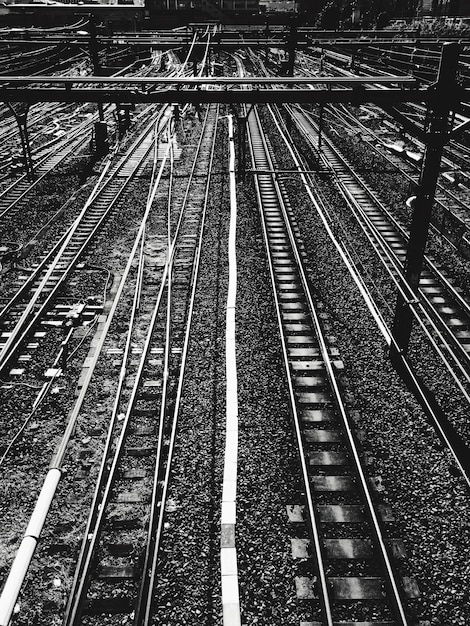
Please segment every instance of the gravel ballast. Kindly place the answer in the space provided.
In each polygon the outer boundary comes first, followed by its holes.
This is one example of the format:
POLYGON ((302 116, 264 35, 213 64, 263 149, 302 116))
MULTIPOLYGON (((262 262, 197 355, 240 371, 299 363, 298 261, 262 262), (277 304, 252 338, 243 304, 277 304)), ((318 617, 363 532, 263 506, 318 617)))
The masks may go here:
MULTIPOLYGON (((299 184, 292 184, 293 208, 309 258, 309 274, 315 289, 324 303, 345 364, 345 373, 362 414, 361 426, 366 432, 366 448, 372 455, 373 465, 370 471, 383 477, 387 497, 397 521, 397 528, 406 545, 408 555, 404 567, 408 575, 416 578, 421 591, 418 614, 423 619, 429 619, 433 625, 468 623, 469 614, 464 602, 465 586, 469 565, 460 555, 465 554, 469 528, 468 499, 462 482, 449 474, 450 459, 415 400, 391 367, 384 342, 350 277, 335 251, 314 209, 299 184)), ((280 166, 292 167, 292 163, 284 158, 285 150, 280 140, 273 138, 280 166)), ((369 255, 367 244, 357 237, 354 250, 367 264, 369 255)), ((341 207, 341 200, 330 191, 331 207, 346 217, 345 209, 341 207)), ((429 368, 432 361, 427 361, 428 375, 434 376, 436 386, 442 382, 438 368, 429 368)), ((389 287, 385 278, 381 283, 379 272, 375 282, 387 293, 389 287)))
MULTIPOLYGON (((411 606, 414 614, 436 626, 469 624, 470 614, 465 602, 469 565, 464 558, 470 536, 468 498, 461 481, 448 473, 450 460, 416 402, 390 364, 382 338, 300 184, 290 179, 285 184, 308 257, 307 270, 317 299, 321 300, 345 366, 344 375, 360 416, 360 426, 365 432, 364 450, 371 456, 370 475, 381 475, 385 488, 384 501, 392 506, 397 538, 403 539, 408 553, 402 565, 404 575, 416 577, 422 596, 411 606)), ((296 624, 308 618, 296 599, 286 506, 298 503, 302 489, 293 437, 285 374, 257 202, 251 177, 237 186, 238 202, 237 252, 238 276, 236 331, 239 404, 239 439, 237 509, 237 542, 242 624, 264 626, 296 624)), ((199 282, 167 510, 160 570, 157 581, 153 623, 168 626, 201 624, 222 625, 220 577, 220 514, 225 436, 225 312, 228 277, 227 243, 229 215, 226 129, 220 122, 199 282)), ((113 385, 109 363, 102 363, 97 372, 96 385, 86 405, 68 453, 67 470, 21 597, 16 625, 54 626, 60 623, 86 518, 85 502, 89 502, 96 473, 93 462, 99 459, 113 385), (56 554, 51 546, 60 541, 66 547, 56 554)), ((53 397, 43 409, 40 434, 29 434, 37 439, 21 443, 12 459, 19 469, 19 478, 8 468, 3 494, 10 502, 4 513, 9 529, 1 535, 6 549, 0 568, 5 575, 40 485, 37 468, 44 472, 73 397, 74 386, 88 347, 86 342, 67 376, 67 390, 53 397)), ((104 232, 106 243, 95 248, 92 263, 106 267, 119 276, 146 197, 135 184, 130 200, 104 232), (123 219, 130 227, 122 233, 123 219)), ((324 189, 339 219, 349 228, 350 238, 379 289, 394 303, 394 292, 332 186, 324 189)), ((415 336, 411 354, 428 361, 427 373, 466 434, 463 414, 427 347, 415 336)), ((73 297, 102 291, 103 277, 97 276, 76 286, 73 297)), ((281 142, 273 131, 270 136, 280 168, 293 168, 281 142)), ((31 391, 19 393, 19 407, 31 401, 31 391)), ((104 619, 103 624, 129 623, 122 618, 104 619)), ((125 326, 126 306, 115 320, 125 326)), ((120 326, 114 330, 113 340, 118 340, 120 326)), ((52 357, 45 353, 41 366, 52 357)))

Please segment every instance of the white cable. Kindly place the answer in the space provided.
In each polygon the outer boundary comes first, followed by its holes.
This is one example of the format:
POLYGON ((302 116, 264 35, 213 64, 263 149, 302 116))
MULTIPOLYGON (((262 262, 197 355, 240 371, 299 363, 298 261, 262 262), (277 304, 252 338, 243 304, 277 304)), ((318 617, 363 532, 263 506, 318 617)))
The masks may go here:
POLYGON ((228 250, 229 268, 229 278, 226 313, 226 434, 221 519, 221 576, 223 619, 224 626, 240 626, 241 622, 236 546, 235 541, 238 434, 238 396, 236 358, 235 323, 237 276, 236 253, 236 230, 237 210, 235 168, 235 154, 233 128, 233 115, 228 115, 228 123, 230 160, 229 164, 230 182, 230 220, 228 250))

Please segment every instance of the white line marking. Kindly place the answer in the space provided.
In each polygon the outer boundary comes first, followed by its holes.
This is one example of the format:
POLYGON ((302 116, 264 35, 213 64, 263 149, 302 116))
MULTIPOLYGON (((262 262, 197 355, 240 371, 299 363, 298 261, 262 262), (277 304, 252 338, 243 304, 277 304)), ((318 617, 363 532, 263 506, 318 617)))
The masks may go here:
POLYGON ((240 626, 241 622, 236 548, 235 541, 238 439, 238 402, 235 331, 235 313, 237 281, 236 248, 236 226, 237 214, 235 168, 235 155, 232 116, 228 116, 229 143, 230 201, 231 205, 228 249, 229 265, 229 279, 226 318, 226 438, 224 460, 224 471, 221 516, 221 574, 223 617, 223 626, 240 626))

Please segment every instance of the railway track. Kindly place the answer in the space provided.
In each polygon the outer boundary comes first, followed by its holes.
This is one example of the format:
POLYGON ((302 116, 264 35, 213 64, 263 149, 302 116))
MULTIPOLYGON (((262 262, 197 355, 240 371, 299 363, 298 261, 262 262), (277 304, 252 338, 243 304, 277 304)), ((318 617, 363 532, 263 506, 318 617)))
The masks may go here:
POLYGON ((188 184, 182 194, 170 181, 169 190, 169 212, 158 236, 163 252, 155 268, 151 263, 142 270, 142 287, 137 289, 130 317, 128 341, 122 355, 121 377, 105 451, 64 620, 66 626, 79 624, 84 614, 99 617, 104 613, 129 614, 134 624, 148 624, 152 614, 153 591, 158 574, 158 557, 163 531, 164 516, 191 322, 212 164, 218 108, 212 105, 207 111, 188 184), (139 315, 141 327, 139 333, 144 339, 136 366, 129 361, 131 340, 139 315), (121 394, 125 384, 131 382, 130 397, 124 398, 121 394), (117 417, 119 410, 122 424, 117 417))
MULTIPOLYGON (((400 575, 401 542, 393 538, 391 511, 382 504, 380 478, 368 478, 367 457, 362 452, 354 401, 341 385, 341 355, 329 334, 328 321, 304 272, 302 246, 296 244, 297 230, 282 183, 269 171, 276 171, 276 164, 254 111, 248 119, 256 177, 284 357, 287 370, 306 499, 293 502, 286 511, 290 522, 292 554, 297 564, 295 584, 298 600, 312 612, 309 624, 391 626, 397 624, 417 624, 409 598, 416 597, 416 584, 400 575)), ((185 345, 190 332, 191 290, 195 284, 204 218, 194 205, 203 207, 208 191, 205 180, 211 168, 210 122, 205 151, 195 160, 192 183, 169 211, 166 224, 159 222, 161 230, 142 240, 134 300, 126 347, 110 348, 107 356, 122 360, 119 385, 123 392, 114 403, 106 450, 67 608, 64 624, 103 623, 108 612, 124 616, 123 621, 146 624, 152 616, 152 590, 158 577, 158 550, 164 526, 164 512, 185 362, 185 345), (151 296, 156 303, 153 309, 149 303, 151 296)), ((174 169, 171 139, 167 138, 169 169, 174 169)), ((169 178, 169 193, 175 192, 181 181, 169 178)), ((109 199, 103 195, 103 204, 112 203, 117 191, 112 189, 109 199)), ((133 165, 117 176, 129 176, 133 165)), ((43 280, 39 271, 33 283, 43 280)), ((79 244, 83 233, 76 232, 79 244)), ((217 116, 213 108, 208 116, 217 116)))
POLYGON ((305 490, 305 503, 296 503, 288 509, 289 518, 298 529, 292 539, 292 548, 295 559, 307 559, 309 572, 296 577, 297 598, 312 605, 314 624, 336 624, 343 620, 355 624, 378 619, 381 624, 408 624, 406 597, 416 596, 416 587, 408 580, 400 580, 396 573, 394 560, 401 550, 400 544, 385 537, 384 526, 391 516, 378 502, 377 482, 367 477, 360 451, 360 442, 354 423, 354 411, 338 380, 338 374, 341 364, 338 351, 325 329, 324 315, 305 274, 302 249, 296 242, 296 229, 282 185, 274 176, 275 165, 256 113, 251 111, 247 119, 256 184, 262 218, 285 365, 288 377, 295 431, 305 490))
MULTIPOLYGON (((313 66, 321 70, 328 68, 332 71, 344 76, 357 76, 364 72, 371 74, 388 76, 390 72, 378 63, 371 65, 361 62, 360 68, 353 70, 352 55, 341 54, 330 51, 323 51, 319 60, 300 52, 301 63, 300 67, 301 71, 310 70, 313 66)), ((452 168, 456 166, 466 169, 468 160, 468 148, 453 139, 445 148, 444 153, 443 163, 452 168)), ((405 103, 396 107, 411 119, 417 118, 424 125, 427 113, 425 107, 417 103, 405 103)), ((469 105, 465 102, 461 102, 461 113, 456 113, 455 117, 460 123, 465 122, 469 115, 469 105)), ((436 59, 436 65, 430 76, 425 77, 424 82, 429 84, 436 79, 440 51, 435 51, 436 59)), ((415 64, 407 63, 404 69, 396 68, 398 73, 404 75, 415 75, 413 71, 415 64)), ((464 81, 468 66, 467 60, 460 60, 459 71, 460 78, 464 81)), ((406 55, 411 58, 413 50, 406 55)), ((461 59, 465 59, 465 55, 461 55, 461 59)))
MULTIPOLYGON (((0 361, 0 371, 6 373, 11 362, 23 347, 53 304, 63 286, 96 239, 97 234, 102 228, 135 179, 148 163, 149 156, 154 148, 155 121, 152 120, 115 165, 110 158, 91 195, 77 218, 69 229, 28 278, 23 277, 24 281, 16 293, 4 307, 0 315, 2 325, 0 361)), ((166 125, 169 120, 168 108, 166 115, 162 113, 156 123, 166 125)), ((158 133, 162 130, 158 125, 158 133)))
MULTIPOLYGON (((44 146, 39 150, 37 155, 38 159, 34 166, 36 177, 33 182, 28 181, 26 174, 14 181, 3 190, 0 195, 0 217, 9 221, 14 220, 20 211, 24 210, 28 194, 34 193, 44 179, 69 157, 78 152, 91 140, 87 132, 91 129, 92 121, 88 119, 81 122, 70 132, 60 139, 51 151, 49 146, 44 146)), ((7 226, 4 221, 4 229, 7 226)))
MULTIPOLYGON (((73 105, 60 105, 58 106, 54 103, 47 103, 34 106, 31 112, 30 111, 28 122, 30 127, 39 124, 47 123, 49 116, 59 114, 63 111, 72 108, 73 105)), ((0 142, 7 147, 7 142, 13 140, 17 137, 18 131, 15 121, 10 117, 9 119, 4 121, 0 130, 0 142)), ((6 110, 5 117, 9 114, 6 110)))
POLYGON ((29 52, 19 51, 10 51, 1 67, 7 67, 8 69, 2 72, 2 75, 8 75, 11 73, 26 73, 29 71, 35 71, 47 69, 58 69, 62 67, 75 57, 74 52, 67 46, 47 46, 41 49, 29 52), (13 62, 11 56, 17 52, 13 62))
MULTIPOLYGON (((70 306, 61 306, 59 294, 82 256, 94 242, 96 236, 124 194, 144 169, 153 146, 154 115, 152 107, 146 107, 135 116, 135 126, 139 136, 114 164, 109 160, 97 183, 80 214, 69 228, 55 243, 39 263, 34 265, 30 275, 18 275, 16 292, 4 302, 0 314, 0 322, 2 333, 0 337, 0 368, 4 373, 8 368, 8 363, 28 341, 28 336, 44 337, 47 329, 64 322, 70 306), (55 303, 59 306, 55 315, 50 309, 55 303), (47 328, 38 330, 38 324, 45 324, 47 328), (49 319, 41 318, 49 311, 49 319)), ((51 170, 88 139, 84 132, 92 122, 85 119, 67 138, 62 144, 62 149, 44 158, 37 167, 40 177, 31 185, 22 177, 5 191, 0 200, 10 199, 0 216, 9 218, 4 221, 5 234, 9 221, 15 221, 30 192, 34 192, 35 186, 49 174, 51 170)), ((67 205, 73 202, 76 194, 72 194, 67 203, 35 234, 40 237, 67 205)), ((166 107, 162 116, 163 124, 168 124, 170 108, 166 107)), ((26 362, 32 357, 27 350, 21 357, 26 362)), ((37 340, 29 343, 34 349, 38 346, 37 340)), ((152 65, 146 71, 153 71, 152 65)), ((3 241, 9 238, 3 234, 3 241)), ((15 244, 8 244, 12 249, 15 244)))
MULTIPOLYGON (((442 164, 443 168, 454 172, 460 168, 466 171, 470 152, 469 147, 453 139, 444 147, 444 156, 442 160, 442 164)), ((361 109, 369 113, 376 118, 385 119, 385 124, 392 134, 398 136, 401 130, 399 124, 391 118, 384 118, 384 112, 378 107, 371 105, 361 105, 361 109)), ((425 119, 425 110, 421 107, 417 107, 411 104, 407 104, 408 116, 412 119, 418 120, 423 124, 425 119)), ((413 142, 420 151, 424 150, 424 144, 414 137, 413 142)), ((414 156, 415 164, 419 161, 418 157, 414 156)))
MULTIPOLYGON (((462 290, 448 272, 440 268, 438 261, 428 254, 422 274, 418 300, 415 294, 409 293, 407 299, 421 310, 421 317, 429 328, 438 335, 438 339, 431 339, 439 354, 442 345, 449 353, 454 378, 466 397, 468 393, 465 388, 470 380, 469 356, 470 350, 470 307, 462 294, 462 290), (463 387, 460 381, 465 380, 463 387)), ((408 234, 405 227, 395 218, 373 190, 367 184, 363 177, 357 173, 347 159, 327 137, 319 159, 326 171, 331 171, 343 197, 391 274, 397 283, 402 282, 403 264, 405 259, 408 234)), ((312 146, 314 153, 318 151, 319 139, 318 125, 311 115, 302 109, 286 106, 288 113, 292 117, 308 144, 312 146)), ((414 311, 415 316, 419 318, 420 313, 414 311)))
MULTIPOLYGON (((379 155, 382 160, 412 185, 412 189, 419 184, 419 175, 424 145, 419 145, 420 152, 414 152, 403 148, 395 143, 386 142, 373 131, 358 120, 345 107, 335 108, 331 112, 332 119, 343 128, 347 129, 352 133, 364 133, 362 138, 372 153, 379 155)), ((446 238, 455 249, 460 250, 462 246, 462 240, 467 238, 470 225, 470 217, 468 213, 468 189, 464 190, 460 195, 456 195, 459 191, 451 190, 441 180, 437 185, 435 197, 435 206, 431 220, 436 231, 446 238)), ((446 160, 442 163, 452 170, 453 164, 446 160)), ((466 254, 466 248, 462 251, 466 254)))
MULTIPOLYGON (((397 221, 384 204, 330 141, 325 137, 321 159, 324 167, 332 172, 335 181, 342 195, 358 221, 366 231, 373 234, 377 252, 385 261, 393 275, 399 278, 402 274, 408 236, 404 227, 397 221)), ((448 272, 440 269, 437 261, 427 254, 420 282, 416 305, 423 307, 441 333, 451 350, 455 360, 464 372, 467 380, 470 369, 469 355, 470 351, 470 308, 460 289, 448 272)), ((316 146, 318 139, 318 128, 309 115, 298 109, 290 109, 291 114, 307 140, 316 146)))
MULTIPOLYGON (((431 228, 435 229, 453 247, 466 257, 468 255, 469 225, 467 175, 465 171, 467 167, 466 150, 465 146, 452 141, 446 147, 442 161, 443 175, 437 185, 435 197, 435 207, 431 219, 431 228), (465 187, 457 184, 461 178, 465 187), (460 167, 464 173, 460 174, 460 167)), ((418 183, 420 167, 425 146, 415 138, 413 142, 416 148, 407 151, 395 142, 389 144, 372 129, 355 116, 346 107, 329 106, 328 110, 333 127, 337 124, 339 136, 343 136, 345 131, 360 134, 360 140, 366 142, 370 148, 369 154, 375 154, 399 172, 400 176, 407 180, 411 189, 409 195, 413 194, 413 189, 418 183)), ((401 105, 402 112, 410 118, 419 117, 421 123, 424 127, 426 111, 422 106, 413 104, 401 105)), ((319 65, 317 61, 307 55, 300 55, 299 71, 304 74, 311 70, 313 65, 319 65)), ((385 114, 376 107, 362 105, 361 109, 372 112, 374 118, 381 117, 385 114)), ((396 136, 399 134, 398 124, 391 117, 383 123, 393 132, 396 127, 396 136)), ((352 71, 327 63, 326 65, 335 71, 340 71, 341 75, 355 75, 352 71)), ((369 70, 386 75, 385 71, 372 67, 364 67, 369 70)))
MULTIPOLYGON (((3 233, 7 227, 8 223, 14 221, 20 211, 24 210, 30 193, 34 193, 47 176, 51 174, 57 167, 66 162, 67 158, 80 152, 91 140, 91 132, 93 123, 98 120, 96 114, 74 124, 70 117, 64 119, 61 129, 65 131, 61 136, 39 147, 35 154, 36 161, 34 167, 36 178, 33 182, 28 181, 25 174, 4 188, 0 195, 0 216, 3 220, 3 233)), ((152 62, 147 68, 137 70, 139 75, 145 75, 156 71, 152 62)), ((111 104, 105 108, 106 120, 109 124, 111 116, 111 104)), ((136 119, 140 120, 150 108, 145 106, 144 111, 137 115, 136 119)), ((74 115, 80 115, 80 110, 84 107, 79 107, 74 115)), ((54 121, 55 127, 59 127, 58 123, 54 121)))
MULTIPOLYGON (((30 144, 33 153, 40 153, 49 145, 53 145, 54 140, 44 142, 44 134, 48 135, 59 131, 59 121, 64 124, 67 130, 69 129, 71 111, 75 105, 65 104, 60 105, 52 103, 41 103, 32 106, 28 112, 28 123, 30 144)), ((17 142, 18 130, 16 121, 12 118, 10 109, 4 104, 1 111, 3 122, 0 132, 0 139, 6 154, 10 150, 11 142, 17 142)), ((81 54, 68 59, 68 68, 63 71, 63 75, 80 74, 87 73, 87 63, 81 54)), ((10 165, 7 159, 5 164, 0 167, 0 172, 4 172, 10 165)), ((77 110, 83 109, 85 105, 80 105, 77 110)), ((48 68, 49 72, 55 68, 48 68)))

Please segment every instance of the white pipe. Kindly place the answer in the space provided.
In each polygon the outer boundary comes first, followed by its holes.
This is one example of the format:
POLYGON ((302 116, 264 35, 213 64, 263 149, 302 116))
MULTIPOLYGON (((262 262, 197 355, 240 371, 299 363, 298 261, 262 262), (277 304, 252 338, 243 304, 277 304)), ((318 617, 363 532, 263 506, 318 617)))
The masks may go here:
POLYGON ((30 536, 38 539, 43 527, 46 516, 51 504, 58 484, 62 474, 61 470, 57 468, 53 468, 49 470, 44 482, 34 510, 32 514, 27 528, 25 532, 25 536, 30 536))
POLYGON ((0 601, 0 622, 1 626, 8 626, 14 609, 21 586, 36 548, 37 542, 33 537, 24 537, 17 554, 4 588, 0 601))
POLYGON ((0 600, 0 626, 8 626, 22 585, 38 543, 40 534, 43 528, 45 520, 61 476, 61 471, 55 468, 49 470, 32 514, 23 539, 17 552, 8 577, 5 584, 0 600))

